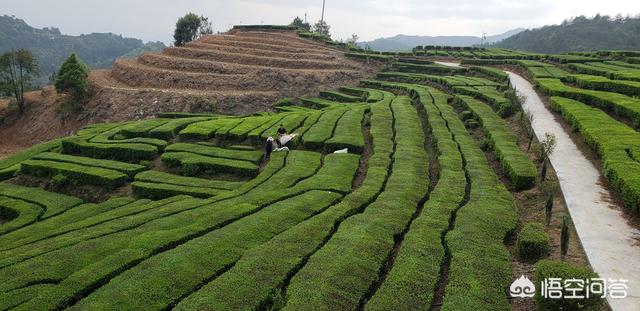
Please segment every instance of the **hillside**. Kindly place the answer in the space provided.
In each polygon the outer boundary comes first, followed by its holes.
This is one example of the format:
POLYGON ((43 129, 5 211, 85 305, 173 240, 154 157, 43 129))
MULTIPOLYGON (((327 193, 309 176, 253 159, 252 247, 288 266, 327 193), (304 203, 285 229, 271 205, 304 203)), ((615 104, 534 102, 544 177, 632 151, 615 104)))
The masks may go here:
POLYGON ((118 59, 111 68, 91 71, 89 82, 91 95, 81 112, 68 115, 55 113, 60 105, 53 90, 31 92, 27 96, 28 106, 25 114, 18 119, 10 118, 0 124, 0 136, 12 137, 0 142, 0 155, 16 151, 46 140, 66 135, 85 125, 97 122, 137 120, 150 117, 160 112, 214 112, 224 114, 242 114, 274 110, 273 105, 281 98, 312 95, 323 89, 355 84, 359 79, 372 77, 381 65, 373 63, 367 65, 345 57, 343 51, 310 39, 305 39, 290 31, 245 31, 235 30, 225 34, 206 36, 183 47, 169 47, 160 52, 145 53, 136 59, 118 59))
MULTIPOLYGON (((373 50, 394 52, 397 51, 410 51, 413 47, 421 45, 450 46, 462 47, 480 44, 482 41, 481 37, 473 36, 413 36, 400 34, 393 37, 381 38, 372 41, 358 43, 362 47, 369 45, 373 50)), ((524 30, 521 28, 517 28, 498 35, 488 36, 486 37, 488 43, 494 43, 514 35, 524 30)))
POLYGON ((495 46, 509 49, 542 53, 562 53, 574 51, 619 50, 635 50, 640 49, 640 18, 624 18, 620 16, 614 18, 597 15, 592 18, 582 16, 567 20, 559 25, 553 25, 525 31, 499 42, 495 46))
POLYGON ((102 68, 110 68, 116 58, 125 57, 133 58, 143 52, 160 50, 166 46, 160 42, 151 42, 145 43, 139 39, 127 38, 111 33, 96 33, 73 36, 62 34, 59 29, 53 27, 40 29, 32 27, 23 20, 10 16, 0 16, 0 53, 10 49, 23 48, 29 49, 35 54, 39 61, 41 72, 40 77, 34 82, 39 85, 47 83, 51 75, 71 53, 75 53, 93 69, 102 68))
POLYGON ((321 89, 356 83, 360 79, 374 74, 377 66, 369 66, 346 58, 341 50, 327 46, 320 42, 302 38, 292 31, 233 30, 225 34, 205 36, 182 47, 169 47, 158 53, 146 53, 135 59, 118 59, 111 70, 97 70, 91 73, 90 78, 96 94, 87 106, 87 115, 95 121, 120 121, 129 119, 133 115, 142 117, 165 111, 214 112, 228 114, 239 114, 270 110, 279 98, 300 96, 312 94, 321 89))
MULTIPOLYGON (((515 278, 534 273, 533 261, 539 258, 559 259, 560 222, 570 224, 565 203, 557 193, 548 226, 542 225, 547 194, 536 180, 541 166, 536 159, 538 141, 527 151, 526 136, 512 102, 503 91, 509 88, 508 75, 490 67, 444 67, 421 56, 402 57, 374 79, 360 81, 360 86, 326 90, 318 96, 289 101, 274 112, 240 116, 168 114, 145 120, 90 125, 70 136, 47 142, 0 160, 0 207, 6 206, 0 236, 0 309, 33 310, 96 310, 427 310, 433 305, 445 310, 536 310, 533 301, 509 299, 504 291, 515 278), (296 136, 289 143, 289 152, 263 153, 266 137, 276 137, 280 124, 296 136), (543 252, 527 253, 514 247, 533 233, 541 236, 543 252), (347 153, 333 153, 347 147, 347 153)), ((220 43, 228 52, 215 55, 237 72, 240 65, 230 62, 233 49, 279 41, 281 50, 306 45, 317 54, 314 59, 269 57, 273 73, 302 66, 331 72, 334 65, 349 66, 342 58, 320 61, 332 54, 286 33, 253 31, 206 37, 181 50, 168 49, 156 59, 175 57, 175 53, 214 53, 198 47, 220 43)), ((179 70, 155 71, 154 78, 139 78, 147 87, 172 79, 177 86, 211 83, 206 76, 179 77, 179 70)), ((571 227, 570 250, 563 262, 589 267, 577 234, 571 227)), ((114 79, 142 77, 146 69, 141 56, 137 63, 117 63, 114 79)), ((267 59, 244 57, 243 68, 267 64, 267 59)), ((558 181, 551 167, 546 178, 551 185, 558 181)), ((259 90, 266 86, 246 77, 259 90)), ((231 75, 229 85, 240 81, 231 75)))

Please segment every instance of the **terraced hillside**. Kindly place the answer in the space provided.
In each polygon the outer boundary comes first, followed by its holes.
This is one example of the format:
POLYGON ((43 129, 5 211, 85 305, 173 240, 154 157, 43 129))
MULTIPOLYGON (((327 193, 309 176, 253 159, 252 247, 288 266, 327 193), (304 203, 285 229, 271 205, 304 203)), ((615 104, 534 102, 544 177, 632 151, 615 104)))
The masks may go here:
POLYGON ((91 80, 96 88, 95 94, 86 108, 88 117, 97 121, 127 120, 132 117, 149 116, 159 112, 171 111, 196 112, 211 111, 228 114, 238 114, 270 110, 278 99, 312 94, 320 90, 356 83, 360 79, 371 75, 376 70, 376 66, 363 64, 345 58, 342 51, 318 41, 302 38, 292 31, 282 31, 259 29, 237 29, 224 34, 205 36, 182 47, 168 47, 160 53, 147 53, 134 60, 122 59, 117 61, 111 70, 98 70, 91 73, 91 80))
MULTIPOLYGON (((555 59, 516 53, 474 50, 468 66, 452 68, 417 55, 375 55, 381 59, 395 60, 374 78, 361 80, 359 85, 321 90, 318 96, 282 100, 269 111, 234 116, 205 113, 164 112, 148 120, 91 124, 70 136, 43 143, 0 161, 0 290, 0 310, 97 310, 256 310, 534 310, 535 304, 508 298, 510 283, 522 274, 534 274, 534 265, 518 246, 527 240, 526 228, 539 228, 541 258, 560 259, 560 227, 567 208, 550 185, 557 181, 551 168, 547 181, 540 181, 536 147, 528 149, 519 104, 504 72, 487 64, 519 69, 538 81, 541 90, 569 92, 571 99, 551 96, 551 103, 606 157, 607 175, 633 211, 637 209, 633 176, 624 171, 636 154, 634 136, 632 106, 616 101, 624 97, 597 96, 610 85, 618 85, 630 99, 635 84, 573 72, 572 63, 588 56, 559 56, 555 59), (296 136, 289 144, 290 151, 264 155, 263 144, 268 137, 276 137, 280 124, 296 136), (544 209, 548 194, 555 204, 546 227, 544 209), (627 140, 606 140, 613 133, 627 140), (591 97, 590 107, 576 101, 591 97), (333 153, 347 147, 347 153, 333 153)), ((338 52, 283 32, 235 31, 227 35, 206 37, 183 48, 169 48, 161 54, 145 54, 136 61, 118 62, 111 73, 94 73, 94 78, 111 84, 97 96, 124 91, 152 96, 210 96, 214 89, 231 97, 233 87, 246 90, 245 96, 279 96, 284 85, 334 85, 341 76, 356 80, 366 62, 345 61, 338 52), (268 73, 281 75, 260 81, 268 73)), ((565 261, 589 266, 576 234, 570 237, 571 250, 565 261)), ((355 50, 350 57, 366 61, 371 55, 355 50)))
MULTIPOLYGON (((505 310, 511 308, 504 291, 510 281, 509 252, 502 241, 516 225, 515 201, 457 115, 450 96, 429 86, 368 80, 362 86, 321 93, 321 98, 305 98, 297 105, 279 107, 280 112, 235 117, 212 115, 165 114, 145 121, 89 125, 73 136, 42 144, 1 161, 0 205, 3 212, 0 257, 0 309, 146 309, 259 309, 271 306, 287 309, 394 309, 442 304, 444 309, 457 310, 469 305, 481 309, 505 310), (275 152, 265 163, 260 145, 267 136, 275 136, 279 124, 300 135, 291 144, 292 152, 275 152), (461 290, 478 281, 495 286, 461 290), (482 253, 468 245, 492 249, 482 253), (330 152, 344 148, 351 152, 344 154, 330 152)), ((518 163, 505 156, 504 163, 518 163)), ((515 187, 531 187, 524 181, 515 187)))

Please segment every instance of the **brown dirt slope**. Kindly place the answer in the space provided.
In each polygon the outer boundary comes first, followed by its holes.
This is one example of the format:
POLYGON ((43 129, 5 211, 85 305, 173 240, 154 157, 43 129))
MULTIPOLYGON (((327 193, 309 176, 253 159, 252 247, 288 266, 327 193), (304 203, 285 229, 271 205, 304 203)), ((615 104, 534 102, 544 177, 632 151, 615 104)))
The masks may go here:
POLYGON ((200 112, 212 109, 219 113, 238 114, 269 110, 278 98, 314 94, 318 91, 356 83, 360 79, 372 76, 379 68, 345 58, 342 51, 327 46, 315 41, 301 38, 292 32, 280 31, 259 31, 235 30, 225 34, 207 36, 181 47, 170 47, 159 53, 144 54, 136 60, 118 60, 110 71, 93 71, 90 77, 95 94, 88 106, 86 118, 95 121, 117 121, 148 116, 159 111, 181 111, 200 112))
POLYGON ((206 36, 182 47, 170 47, 159 53, 147 53, 134 60, 117 60, 111 70, 93 70, 90 75, 90 97, 82 112, 62 116, 55 113, 60 101, 56 99, 55 92, 33 92, 27 97, 28 107, 24 115, 7 118, 0 126, 0 158, 40 142, 69 134, 87 124, 102 122, 133 120, 148 118, 159 112, 177 111, 186 112, 213 112, 225 114, 241 114, 273 110, 273 105, 279 98, 314 95, 320 90, 355 84, 361 79, 371 77, 380 69, 378 65, 368 65, 345 58, 342 51, 312 40, 301 38, 291 31, 233 30, 224 34, 206 36))

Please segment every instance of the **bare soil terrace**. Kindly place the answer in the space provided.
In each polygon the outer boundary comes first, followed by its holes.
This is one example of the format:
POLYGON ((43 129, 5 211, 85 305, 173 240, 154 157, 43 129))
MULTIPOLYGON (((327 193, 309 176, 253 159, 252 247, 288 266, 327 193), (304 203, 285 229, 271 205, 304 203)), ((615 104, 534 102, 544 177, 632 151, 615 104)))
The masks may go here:
MULTIPOLYGON (((26 97, 28 107, 23 115, 6 118, 0 125, 0 158, 40 142, 67 135, 88 124, 95 123, 145 119, 159 112, 211 112, 223 114, 242 114, 272 110, 275 102, 281 98, 314 95, 320 90, 358 84, 359 80, 373 77, 381 65, 365 64, 346 58, 342 51, 312 40, 299 37, 296 33, 284 31, 233 30, 224 34, 206 36, 182 47, 170 47, 159 53, 146 53, 133 60, 117 60, 111 70, 93 70, 89 76, 90 96, 80 113, 57 113, 60 102, 52 88, 29 93, 26 97)), ((7 114, 6 103, 0 103, 0 113, 7 114)))

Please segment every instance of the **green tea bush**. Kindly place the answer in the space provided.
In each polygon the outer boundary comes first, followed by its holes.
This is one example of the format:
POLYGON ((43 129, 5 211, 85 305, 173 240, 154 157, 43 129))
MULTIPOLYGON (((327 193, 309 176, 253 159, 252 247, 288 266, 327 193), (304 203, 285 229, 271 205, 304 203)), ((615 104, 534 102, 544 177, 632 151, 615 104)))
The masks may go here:
POLYGON ((550 237, 546 232, 543 225, 539 223, 528 223, 524 225, 519 234, 516 243, 516 252, 520 258, 529 261, 535 261, 545 256, 549 253, 550 245, 550 237))
MULTIPOLYGON (((604 302, 603 299, 596 295, 592 295, 589 299, 547 298, 541 296, 541 282, 546 279, 553 278, 561 278, 562 280, 571 279, 589 280, 590 279, 599 278, 598 274, 594 272, 589 268, 562 261, 546 260, 542 260, 535 264, 535 273, 534 282, 536 285, 536 294, 535 298, 538 309, 546 311, 565 310, 599 310, 604 302)), ((563 297, 572 294, 563 289, 563 297)))

